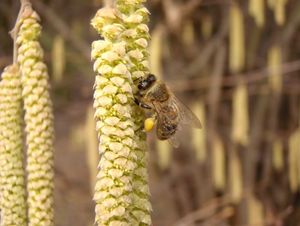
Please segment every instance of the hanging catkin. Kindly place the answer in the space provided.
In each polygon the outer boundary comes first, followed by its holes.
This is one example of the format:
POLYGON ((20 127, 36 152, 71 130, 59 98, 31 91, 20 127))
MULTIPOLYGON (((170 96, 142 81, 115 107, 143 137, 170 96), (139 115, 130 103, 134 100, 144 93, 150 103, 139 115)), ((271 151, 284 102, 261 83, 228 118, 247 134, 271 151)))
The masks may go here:
MULTIPOLYGON (((101 8, 92 20, 92 25, 105 40, 100 40, 94 41, 92 45, 92 58, 95 60, 94 65, 94 70, 96 74, 94 97, 94 102, 96 125, 98 136, 100 140, 99 151, 101 156, 95 189, 94 199, 96 203, 96 221, 97 225, 151 225, 150 215, 151 207, 148 200, 149 192, 147 178, 145 144, 145 135, 142 131, 143 118, 140 110, 138 109, 133 100, 133 80, 144 75, 148 68, 144 66, 148 61, 144 58, 145 49, 147 45, 147 40, 143 37, 148 31, 147 25, 142 24, 136 27, 134 26, 140 23, 140 14, 135 14, 133 10, 127 10, 133 14, 127 18, 127 22, 131 21, 132 28, 127 28, 121 13, 112 8, 101 8), (138 45, 141 50, 136 48, 138 45)), ((128 2, 128 5, 124 4, 124 10, 127 7, 132 7, 133 2, 128 2)))
POLYGON ((22 97, 24 102, 25 114, 27 153, 27 166, 28 180, 27 184, 28 198, 28 214, 29 226, 49 226, 53 225, 53 179, 54 175, 53 168, 53 139, 54 135, 53 120, 52 105, 49 92, 49 81, 47 68, 43 60, 43 51, 38 40, 41 34, 41 26, 39 23, 39 17, 36 12, 31 9, 31 7, 27 7, 19 21, 19 30, 17 39, 18 51, 18 62, 20 66, 22 86, 22 97))
POLYGON ((19 71, 17 65, 13 65, 5 68, 1 76, 2 80, 0 83, 0 162, 1 169, 0 174, 0 210, 1 208, 0 225, 3 226, 13 225, 24 226, 26 225, 26 211, 24 171, 23 164, 23 153, 22 130, 22 114, 21 91, 21 84, 19 71))

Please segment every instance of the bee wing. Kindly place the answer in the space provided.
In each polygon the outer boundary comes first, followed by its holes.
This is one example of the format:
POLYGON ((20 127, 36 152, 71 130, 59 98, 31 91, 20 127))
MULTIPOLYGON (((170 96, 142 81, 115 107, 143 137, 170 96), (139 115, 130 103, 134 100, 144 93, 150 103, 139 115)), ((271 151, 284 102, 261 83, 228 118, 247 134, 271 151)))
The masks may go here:
POLYGON ((183 142, 185 137, 187 133, 186 133, 190 126, 195 127, 193 128, 201 129, 202 127, 201 123, 197 116, 184 104, 175 96, 173 94, 170 99, 171 102, 178 107, 178 110, 180 119, 177 130, 175 134, 169 138, 169 142, 174 148, 178 148, 182 140, 183 142))
POLYGON ((180 139, 178 139, 178 137, 180 133, 179 134, 177 130, 176 133, 168 139, 168 141, 171 145, 172 146, 175 148, 178 148, 179 147, 181 142, 180 143, 180 139))
MULTIPOLYGON (((188 129, 191 126, 195 128, 199 128, 200 129, 202 127, 200 121, 191 110, 180 101, 173 95, 171 95, 169 99, 169 101, 168 105, 171 105, 177 108, 177 112, 179 117, 179 121, 176 130, 176 132, 168 138, 169 143, 175 148, 178 148, 181 142, 184 138, 188 129)), ((158 138, 159 138, 163 137, 162 132, 163 131, 158 128, 161 128, 163 122, 167 120, 167 121, 171 121, 175 120, 170 117, 170 119, 168 114, 160 114, 162 111, 162 107, 160 103, 155 103, 153 104, 156 110, 157 114, 157 134, 158 138)))
POLYGON ((200 121, 196 115, 183 103, 179 100, 176 96, 172 95, 171 100, 178 108, 179 109, 180 121, 179 123, 181 127, 183 125, 187 126, 191 126, 195 128, 201 129, 202 127, 202 125, 200 121))

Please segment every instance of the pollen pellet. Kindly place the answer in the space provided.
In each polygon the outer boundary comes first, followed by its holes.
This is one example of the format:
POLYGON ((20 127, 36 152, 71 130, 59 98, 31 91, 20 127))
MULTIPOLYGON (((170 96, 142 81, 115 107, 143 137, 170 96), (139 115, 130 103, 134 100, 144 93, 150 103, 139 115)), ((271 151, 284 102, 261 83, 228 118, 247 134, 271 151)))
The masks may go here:
POLYGON ((148 132, 152 130, 155 124, 155 119, 153 118, 147 118, 144 122, 144 128, 146 132, 148 132))

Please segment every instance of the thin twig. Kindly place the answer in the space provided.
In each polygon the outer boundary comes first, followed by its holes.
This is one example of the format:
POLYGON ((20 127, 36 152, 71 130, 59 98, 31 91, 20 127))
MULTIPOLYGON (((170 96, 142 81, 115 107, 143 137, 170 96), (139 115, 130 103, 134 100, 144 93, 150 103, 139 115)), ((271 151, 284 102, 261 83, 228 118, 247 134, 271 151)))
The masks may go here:
POLYGON ((30 11, 31 7, 31 4, 29 0, 20 0, 20 4, 21 4, 20 8, 15 25, 13 29, 9 32, 13 40, 13 63, 16 64, 17 64, 17 47, 18 49, 17 42, 17 36, 19 31, 20 25, 20 20, 24 14, 24 13, 28 8, 30 11))
POLYGON ((175 223, 174 226, 179 226, 188 225, 196 221, 203 220, 208 218, 215 213, 216 210, 223 207, 229 206, 231 204, 231 200, 228 196, 224 196, 226 197, 218 198, 214 199, 205 205, 205 207, 192 212, 188 214, 175 223))
POLYGON ((218 110, 221 91, 222 83, 222 75, 224 70, 226 58, 226 48, 224 44, 219 48, 215 56, 214 69, 212 73, 211 79, 214 86, 210 86, 210 88, 208 92, 208 104, 209 112, 208 125, 210 137, 214 135, 216 127, 216 119, 218 114, 218 110))
POLYGON ((187 17, 188 16, 193 15, 194 10, 198 9, 196 8, 198 7, 202 4, 202 0, 191 0, 185 4, 184 3, 181 7, 181 11, 183 15, 182 14, 183 19, 187 17))
POLYGON ((239 226, 253 226, 270 225, 275 225, 275 223, 279 220, 283 220, 290 215, 293 210, 293 207, 291 206, 289 206, 277 215, 279 216, 274 219, 267 219, 263 221, 257 222, 251 224, 247 224, 241 225, 239 226))

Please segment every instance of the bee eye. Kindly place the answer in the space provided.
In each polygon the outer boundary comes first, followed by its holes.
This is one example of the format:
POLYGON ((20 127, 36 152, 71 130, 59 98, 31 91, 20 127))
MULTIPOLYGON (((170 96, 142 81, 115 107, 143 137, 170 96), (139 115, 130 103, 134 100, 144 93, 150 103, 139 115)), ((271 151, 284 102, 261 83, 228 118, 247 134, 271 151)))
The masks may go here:
POLYGON ((138 89, 141 90, 145 89, 146 83, 144 80, 142 81, 138 84, 138 89))
POLYGON ((145 90, 149 88, 156 80, 156 78, 153 74, 149 74, 147 77, 147 78, 144 79, 139 82, 138 87, 139 90, 145 90))
POLYGON ((152 83, 156 81, 156 79, 155 75, 151 74, 150 73, 147 79, 150 83, 152 83))

